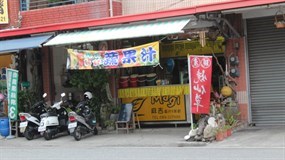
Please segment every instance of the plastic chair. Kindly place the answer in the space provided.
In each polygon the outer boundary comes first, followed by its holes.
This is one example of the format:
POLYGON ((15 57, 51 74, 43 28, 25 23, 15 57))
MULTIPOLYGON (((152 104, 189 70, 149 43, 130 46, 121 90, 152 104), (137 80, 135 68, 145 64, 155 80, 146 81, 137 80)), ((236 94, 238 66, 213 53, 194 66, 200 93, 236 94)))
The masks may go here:
POLYGON ((140 123, 139 116, 143 116, 142 115, 137 113, 138 112, 133 112, 134 114, 133 113, 134 119, 133 120, 136 128, 137 125, 140 131, 141 128, 140 123))
POLYGON ((126 130, 127 133, 129 133, 129 130, 133 130, 135 129, 135 125, 133 117, 134 117, 133 109, 133 105, 130 103, 126 103, 128 104, 123 104, 121 107, 121 109, 119 113, 118 121, 115 122, 116 126, 116 132, 118 133, 119 130, 126 130))

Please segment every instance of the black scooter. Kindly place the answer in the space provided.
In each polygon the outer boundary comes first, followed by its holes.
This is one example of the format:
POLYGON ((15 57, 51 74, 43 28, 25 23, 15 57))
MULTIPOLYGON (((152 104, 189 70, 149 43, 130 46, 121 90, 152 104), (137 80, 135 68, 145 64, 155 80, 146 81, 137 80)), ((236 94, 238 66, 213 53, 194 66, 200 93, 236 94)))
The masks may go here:
POLYGON ((68 127, 70 134, 74 136, 75 140, 79 141, 83 135, 87 134, 92 132, 95 136, 96 135, 98 134, 98 131, 96 127, 96 118, 94 114, 89 107, 89 101, 87 100, 85 100, 81 102, 76 106, 76 112, 71 112, 68 114, 69 118, 69 123, 68 127))

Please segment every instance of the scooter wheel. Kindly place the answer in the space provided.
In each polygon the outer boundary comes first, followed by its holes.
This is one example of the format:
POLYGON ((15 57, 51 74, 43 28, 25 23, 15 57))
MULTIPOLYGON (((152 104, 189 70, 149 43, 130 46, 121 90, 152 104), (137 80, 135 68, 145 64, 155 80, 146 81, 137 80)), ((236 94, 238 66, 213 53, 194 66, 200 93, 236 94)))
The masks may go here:
POLYGON ((27 140, 32 140, 34 138, 34 134, 32 130, 31 131, 30 127, 29 127, 25 130, 24 135, 27 140))
POLYGON ((48 133, 48 130, 44 132, 44 138, 47 140, 51 140, 52 139, 52 135, 49 131, 48 133))
POLYGON ((77 127, 75 130, 73 135, 74 135, 75 140, 79 141, 80 139, 81 141, 82 133, 79 131, 81 130, 77 127))

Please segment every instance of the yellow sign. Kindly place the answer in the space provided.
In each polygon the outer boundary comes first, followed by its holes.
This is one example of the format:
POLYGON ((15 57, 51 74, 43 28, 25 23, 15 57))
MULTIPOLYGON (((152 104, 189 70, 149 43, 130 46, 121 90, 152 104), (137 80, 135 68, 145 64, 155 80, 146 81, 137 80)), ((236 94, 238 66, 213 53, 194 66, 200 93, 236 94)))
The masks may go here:
POLYGON ((9 0, 0 0, 0 24, 7 24, 9 23, 8 14, 8 5, 7 1, 9 0))
POLYGON ((118 92, 118 97, 121 98, 127 98, 138 97, 157 96, 176 95, 185 95, 189 94, 189 84, 184 84, 186 85, 169 85, 153 86, 145 87, 131 88, 119 89, 118 92))
POLYGON ((219 37, 218 38, 216 41, 207 41, 206 46, 204 47, 201 46, 199 42, 200 41, 184 41, 176 42, 169 44, 162 44, 161 47, 161 56, 162 58, 175 57, 187 56, 188 54, 192 55, 199 54, 212 54, 212 52, 217 53, 224 53, 225 48, 223 44, 224 40, 223 38, 219 37))
POLYGON ((12 54, 2 54, 4 55, 0 55, 0 68, 10 68, 13 61, 11 60, 13 59, 12 54))
POLYGON ((173 121, 185 121, 186 119, 186 113, 185 100, 184 95, 179 95, 175 96, 156 96, 152 97, 132 98, 124 98, 122 99, 122 103, 129 103, 133 102, 134 106, 133 110, 139 115, 139 120, 141 121, 148 122, 152 122, 173 121))

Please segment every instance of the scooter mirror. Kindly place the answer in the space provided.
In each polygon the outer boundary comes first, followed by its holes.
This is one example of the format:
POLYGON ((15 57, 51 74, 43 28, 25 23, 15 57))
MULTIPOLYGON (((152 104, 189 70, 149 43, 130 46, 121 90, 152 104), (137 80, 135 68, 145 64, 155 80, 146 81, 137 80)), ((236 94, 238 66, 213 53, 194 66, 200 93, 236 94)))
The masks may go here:
POLYGON ((61 93, 61 97, 64 97, 66 94, 65 93, 61 93))
POLYGON ((43 98, 46 98, 47 97, 47 93, 44 93, 43 96, 43 98))

